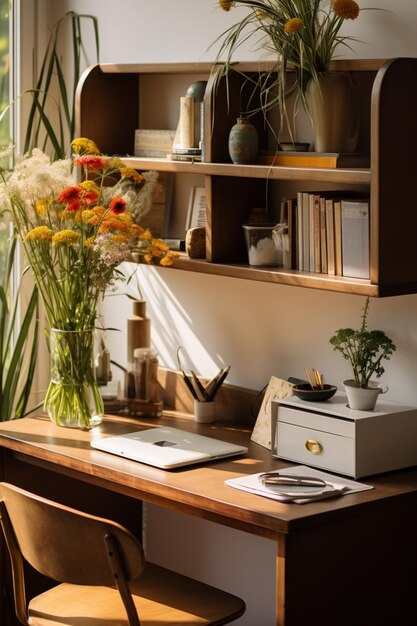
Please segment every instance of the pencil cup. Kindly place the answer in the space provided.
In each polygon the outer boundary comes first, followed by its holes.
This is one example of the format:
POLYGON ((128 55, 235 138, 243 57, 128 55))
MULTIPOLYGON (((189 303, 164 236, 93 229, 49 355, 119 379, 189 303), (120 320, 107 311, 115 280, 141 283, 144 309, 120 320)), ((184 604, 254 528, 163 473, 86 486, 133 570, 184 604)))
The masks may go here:
POLYGON ((194 413, 196 422, 203 423, 210 423, 215 421, 215 401, 202 401, 194 400, 194 413))

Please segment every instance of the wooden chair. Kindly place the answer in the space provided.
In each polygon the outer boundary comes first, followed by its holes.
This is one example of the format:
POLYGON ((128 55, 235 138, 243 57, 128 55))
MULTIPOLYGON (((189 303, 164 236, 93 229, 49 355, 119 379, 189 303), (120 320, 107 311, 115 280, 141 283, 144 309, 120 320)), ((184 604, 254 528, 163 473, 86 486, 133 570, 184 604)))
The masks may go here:
POLYGON ((141 544, 129 531, 115 522, 90 515, 53 502, 6 483, 0 483, 0 521, 11 562, 16 615, 23 626, 159 626, 173 624, 186 626, 227 624, 241 616, 245 610, 245 604, 240 598, 153 564, 146 562, 141 544), (23 558, 39 572, 60 584, 26 603, 23 558))

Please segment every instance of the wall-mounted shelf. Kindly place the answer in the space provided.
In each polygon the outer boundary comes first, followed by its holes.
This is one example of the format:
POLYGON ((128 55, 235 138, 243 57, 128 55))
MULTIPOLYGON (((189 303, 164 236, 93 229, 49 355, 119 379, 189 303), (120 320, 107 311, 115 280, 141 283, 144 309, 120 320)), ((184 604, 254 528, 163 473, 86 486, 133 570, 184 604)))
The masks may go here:
MULTIPOLYGON (((238 73, 230 82, 230 98, 226 98, 225 85, 221 83, 215 89, 210 64, 133 64, 123 65, 105 64, 93 66, 86 71, 79 85, 77 95, 77 135, 92 138, 104 153, 122 155, 125 162, 137 169, 171 172, 182 177, 197 174, 205 181, 207 202, 207 260, 199 261, 181 256, 176 265, 180 269, 233 277, 362 295, 383 296, 417 293, 417 216, 414 185, 416 162, 417 117, 410 113, 417 110, 417 59, 396 59, 392 60, 334 61, 331 69, 350 71, 359 88, 362 108, 361 132, 358 149, 371 154, 370 169, 335 169, 272 167, 264 165, 235 165, 230 162, 227 149, 228 133, 238 114, 240 88, 242 80, 238 73), (251 208, 265 202, 265 182, 276 187, 278 194, 285 196, 288 189, 353 188, 369 191, 371 199, 370 233, 370 281, 291 270, 255 268, 248 266, 241 225, 246 222, 251 208), (179 162, 166 159, 139 158, 132 156, 135 128, 175 128, 178 120, 179 98, 191 83, 201 79, 208 80, 205 101, 206 163, 179 162)), ((273 68, 271 63, 238 63, 241 72, 258 72, 273 68)), ((261 141, 265 140, 259 125, 261 141)))

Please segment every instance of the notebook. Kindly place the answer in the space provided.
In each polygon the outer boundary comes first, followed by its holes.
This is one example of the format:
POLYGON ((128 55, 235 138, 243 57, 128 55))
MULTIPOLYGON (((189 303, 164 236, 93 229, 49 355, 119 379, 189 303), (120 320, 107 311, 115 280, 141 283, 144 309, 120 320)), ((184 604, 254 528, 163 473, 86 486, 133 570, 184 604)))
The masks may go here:
POLYGON ((169 469, 243 454, 247 452, 248 448, 209 437, 185 431, 171 427, 156 427, 122 435, 94 440, 91 442, 91 446, 95 449, 164 469, 169 469))

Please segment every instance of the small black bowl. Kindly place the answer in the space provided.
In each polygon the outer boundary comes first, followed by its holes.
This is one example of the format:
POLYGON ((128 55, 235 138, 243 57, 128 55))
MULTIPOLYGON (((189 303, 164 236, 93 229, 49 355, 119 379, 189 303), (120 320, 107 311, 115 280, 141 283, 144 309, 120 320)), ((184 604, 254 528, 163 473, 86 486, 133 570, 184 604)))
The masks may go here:
POLYGON ((308 383, 300 384, 294 385, 293 390, 294 395, 303 400, 310 401, 324 401, 329 399, 335 394, 337 390, 337 386, 328 384, 324 384, 322 388, 318 388, 313 387, 308 383))

